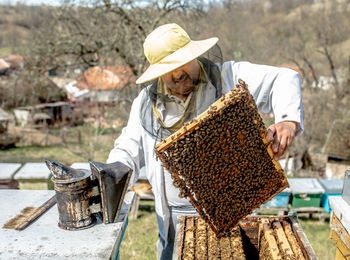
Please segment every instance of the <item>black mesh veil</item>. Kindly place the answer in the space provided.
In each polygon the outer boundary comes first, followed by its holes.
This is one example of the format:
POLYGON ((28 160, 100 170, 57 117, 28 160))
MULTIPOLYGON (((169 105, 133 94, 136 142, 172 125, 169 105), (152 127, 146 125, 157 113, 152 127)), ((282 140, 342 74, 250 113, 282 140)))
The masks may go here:
MULTIPOLYGON (((141 102, 140 121, 144 130, 154 138, 156 143, 167 137, 172 134, 176 130, 162 127, 154 113, 154 105, 158 98, 163 101, 169 101, 169 97, 158 91, 158 79, 152 81, 144 83, 142 86, 144 94, 143 94, 141 102)), ((202 70, 204 71, 207 76, 207 78, 215 88, 215 99, 220 98, 222 94, 221 73, 221 67, 223 62, 222 55, 220 47, 217 44, 201 56, 197 58, 201 65, 202 70)), ((185 123, 190 120, 194 117, 192 110, 188 110, 184 112, 185 123)))

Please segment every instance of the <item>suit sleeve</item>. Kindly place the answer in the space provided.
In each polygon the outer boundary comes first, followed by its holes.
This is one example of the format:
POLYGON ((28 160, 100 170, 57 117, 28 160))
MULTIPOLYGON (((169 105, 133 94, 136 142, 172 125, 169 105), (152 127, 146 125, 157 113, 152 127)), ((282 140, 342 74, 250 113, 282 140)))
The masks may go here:
POLYGON ((144 92, 141 92, 137 98, 133 102, 130 113, 127 125, 123 128, 120 136, 115 140, 114 147, 110 152, 106 163, 110 163, 118 161, 124 164, 133 170, 133 176, 130 182, 133 183, 138 179, 139 173, 140 168, 144 165, 144 152, 142 146, 142 135, 143 129, 140 122, 140 105, 144 92))
POLYGON ((263 113, 268 113, 273 112, 275 117, 275 124, 284 121, 294 121, 300 123, 300 128, 297 135, 303 131, 303 116, 301 90, 300 78, 298 73, 294 70, 264 65, 253 64, 249 62, 237 62, 231 61, 223 64, 222 70, 223 90, 224 94, 233 88, 238 82, 238 78, 246 82, 259 110, 263 113))

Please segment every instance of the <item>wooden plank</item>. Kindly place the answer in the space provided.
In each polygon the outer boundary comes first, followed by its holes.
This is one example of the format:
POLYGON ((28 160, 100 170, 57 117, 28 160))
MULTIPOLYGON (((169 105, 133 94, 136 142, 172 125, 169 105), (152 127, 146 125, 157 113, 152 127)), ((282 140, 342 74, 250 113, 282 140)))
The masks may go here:
POLYGON ((243 247, 243 243, 241 233, 240 227, 239 226, 235 226, 237 227, 233 228, 230 239, 231 243, 232 253, 231 251, 232 255, 231 259, 242 260, 246 259, 243 247))
POLYGON ((292 231, 292 229, 290 225, 286 220, 282 221, 284 231, 287 238, 290 244, 292 249, 298 260, 304 260, 305 258, 302 251, 300 246, 297 240, 292 231))
POLYGON ((194 218, 192 217, 186 217, 185 236, 184 242, 183 259, 195 259, 194 234, 194 226, 195 228, 194 222, 194 218))
POLYGON ((306 259, 311 260, 316 260, 318 259, 308 239, 302 229, 295 216, 291 216, 289 217, 292 227, 293 233, 294 233, 299 244, 300 245, 302 245, 303 256, 304 255, 306 259))
POLYGON ((332 230, 336 233, 343 243, 346 248, 347 246, 348 251, 350 251, 350 236, 349 234, 340 221, 335 214, 332 214, 330 226, 331 226, 331 230, 332 230))
POLYGON ((268 218, 261 218, 260 222, 263 224, 269 224, 270 223, 268 218))
POLYGON ((350 206, 342 197, 334 196, 329 198, 329 203, 330 207, 339 220, 347 231, 349 234, 350 232, 350 206))
POLYGON ((269 224, 265 223, 263 225, 263 230, 262 234, 261 245, 259 254, 259 258, 264 259, 282 260, 281 254, 277 244, 277 242, 273 234, 273 231, 269 224))
POLYGON ((220 255, 219 244, 218 237, 217 239, 216 235, 212 229, 208 229, 208 259, 214 260, 217 259, 217 260, 220 259, 220 255))
POLYGON ((336 245, 338 251, 339 249, 340 255, 339 253, 336 259, 343 259, 341 258, 343 255, 344 259, 349 260, 350 258, 350 251, 348 247, 344 243, 339 236, 335 231, 331 229, 330 234, 330 238, 336 245))
POLYGON ((279 221, 275 221, 271 223, 273 224, 272 225, 276 235, 276 239, 280 249, 280 251, 283 257, 283 259, 292 259, 294 258, 294 254, 292 250, 288 240, 282 227, 281 223, 279 221))
POLYGON ((269 219, 265 217, 260 217, 262 218, 255 220, 258 221, 259 221, 258 236, 258 245, 259 247, 261 242, 260 240, 262 237, 263 228, 263 224, 269 224, 269 219))
POLYGON ((312 218, 312 214, 316 213, 317 214, 318 214, 319 221, 322 223, 325 221, 325 214, 326 212, 324 208, 322 207, 302 207, 298 208, 293 208, 292 211, 294 212, 301 213, 305 213, 309 214, 309 218, 312 218))
POLYGON ((136 197, 135 201, 132 206, 130 212, 130 219, 137 219, 138 209, 139 209, 140 195, 139 197, 136 193, 136 197))
POLYGON ((336 250, 335 260, 347 260, 345 257, 337 247, 336 250))
POLYGON ((225 99, 231 94, 230 92, 226 94, 221 98, 215 102, 205 111, 196 117, 196 119, 191 121, 187 123, 181 128, 169 137, 164 140, 155 146, 155 149, 161 152, 168 148, 171 145, 185 135, 186 133, 191 131, 200 126, 201 122, 210 116, 210 114, 214 111, 219 111, 225 107, 226 107, 225 103, 225 99))
POLYGON ((325 213, 325 209, 321 207, 301 207, 299 208, 292 208, 292 211, 299 213, 325 213))
POLYGON ((229 237, 223 237, 219 239, 221 252, 221 259, 223 260, 227 260, 232 259, 231 256, 231 251, 232 251, 230 239, 229 237))
POLYGON ((259 223, 258 234, 258 247, 260 251, 260 246, 262 242, 261 240, 263 236, 262 234, 263 228, 263 223, 259 223))
POLYGON ((207 252, 208 252, 207 247, 208 247, 207 232, 208 225, 206 223, 202 218, 198 217, 196 223, 196 232, 195 237, 196 235, 196 247, 195 249, 196 259, 200 260, 203 259, 208 259, 207 252))
MULTIPOLYGON (((262 137, 262 139, 265 144, 269 144, 267 147, 268 154, 269 154, 276 169, 278 170, 282 170, 282 168, 279 162, 279 161, 274 160, 274 154, 272 150, 272 144, 270 144, 269 143, 266 138, 267 133, 266 132, 265 136, 262 137)), ((287 187, 289 187, 289 184, 287 184, 287 187)))
POLYGON ((184 239, 185 229, 186 217, 184 216, 180 216, 178 219, 178 224, 176 227, 176 237, 174 247, 174 255, 173 259, 179 259, 179 260, 183 259, 183 255, 184 239))

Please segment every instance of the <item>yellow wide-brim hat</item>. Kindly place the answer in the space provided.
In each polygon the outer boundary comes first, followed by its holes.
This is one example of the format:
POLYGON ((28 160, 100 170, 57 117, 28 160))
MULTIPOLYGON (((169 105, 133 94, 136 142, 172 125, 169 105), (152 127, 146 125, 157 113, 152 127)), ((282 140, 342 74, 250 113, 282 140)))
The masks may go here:
POLYGON ((177 24, 172 23, 163 25, 157 28, 146 37, 143 47, 144 47, 144 53, 150 65, 144 73, 137 79, 136 83, 141 84, 153 80, 170 72, 182 66, 205 53, 217 43, 218 39, 215 37, 204 40, 196 41, 191 40, 187 33, 177 24))

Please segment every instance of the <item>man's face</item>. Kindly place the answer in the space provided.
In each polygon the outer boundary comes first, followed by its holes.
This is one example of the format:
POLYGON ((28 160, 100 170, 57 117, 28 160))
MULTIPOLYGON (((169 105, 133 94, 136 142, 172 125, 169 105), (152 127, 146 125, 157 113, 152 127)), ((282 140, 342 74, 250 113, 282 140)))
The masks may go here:
POLYGON ((198 81, 199 77, 199 65, 197 60, 195 59, 186 64, 181 67, 166 74, 161 77, 164 82, 172 94, 181 98, 185 98, 192 92, 198 81))

